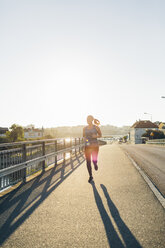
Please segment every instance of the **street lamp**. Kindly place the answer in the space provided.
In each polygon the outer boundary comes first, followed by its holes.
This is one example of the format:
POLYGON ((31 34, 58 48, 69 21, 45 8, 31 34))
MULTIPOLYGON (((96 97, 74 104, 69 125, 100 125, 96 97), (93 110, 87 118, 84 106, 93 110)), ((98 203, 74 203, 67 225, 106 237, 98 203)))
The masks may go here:
POLYGON ((151 123, 152 121, 152 114, 144 112, 144 114, 150 115, 151 119, 151 123))

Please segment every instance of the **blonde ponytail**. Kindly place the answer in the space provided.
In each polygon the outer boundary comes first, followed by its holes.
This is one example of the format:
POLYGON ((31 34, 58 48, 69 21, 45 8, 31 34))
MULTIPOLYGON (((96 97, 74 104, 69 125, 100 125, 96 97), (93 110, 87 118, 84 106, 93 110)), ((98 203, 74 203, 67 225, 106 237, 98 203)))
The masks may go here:
POLYGON ((100 121, 96 119, 94 119, 94 124, 98 126, 100 125, 100 121))

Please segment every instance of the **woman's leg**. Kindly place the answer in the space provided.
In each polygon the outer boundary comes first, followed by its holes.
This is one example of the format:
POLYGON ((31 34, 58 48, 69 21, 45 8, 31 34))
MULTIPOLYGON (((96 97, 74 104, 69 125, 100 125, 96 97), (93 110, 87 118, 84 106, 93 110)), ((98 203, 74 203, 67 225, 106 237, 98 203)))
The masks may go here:
POLYGON ((96 170, 98 169, 97 163, 98 159, 99 146, 94 146, 92 150, 92 160, 96 170))
POLYGON ((86 146, 85 149, 85 154, 87 166, 88 172, 90 177, 92 177, 92 173, 91 160, 91 148, 88 146, 86 146))

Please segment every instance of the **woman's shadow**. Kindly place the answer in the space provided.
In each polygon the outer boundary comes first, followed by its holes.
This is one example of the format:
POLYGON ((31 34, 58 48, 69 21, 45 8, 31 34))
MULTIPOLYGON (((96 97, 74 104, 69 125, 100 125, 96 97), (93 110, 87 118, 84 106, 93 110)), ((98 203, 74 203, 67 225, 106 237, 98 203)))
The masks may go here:
POLYGON ((142 247, 131 232, 124 222, 120 216, 119 212, 115 205, 112 201, 107 191, 106 187, 102 184, 100 185, 102 189, 107 200, 108 208, 109 206, 110 213, 117 226, 120 233, 124 242, 124 245, 120 238, 115 229, 107 212, 104 206, 101 198, 98 192, 94 182, 92 183, 93 191, 96 203, 98 209, 105 228, 106 233, 110 248, 125 248, 123 247, 132 248, 142 248, 142 247))

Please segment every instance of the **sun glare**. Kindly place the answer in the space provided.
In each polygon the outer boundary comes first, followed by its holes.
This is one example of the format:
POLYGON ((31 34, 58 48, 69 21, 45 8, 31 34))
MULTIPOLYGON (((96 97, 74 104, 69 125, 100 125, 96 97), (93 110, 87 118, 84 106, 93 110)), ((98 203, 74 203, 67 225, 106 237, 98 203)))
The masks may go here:
POLYGON ((67 143, 69 143, 71 140, 71 138, 66 138, 65 141, 67 143))

